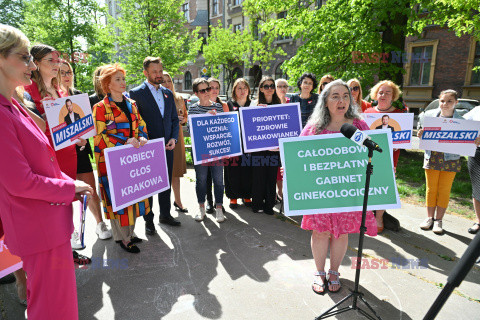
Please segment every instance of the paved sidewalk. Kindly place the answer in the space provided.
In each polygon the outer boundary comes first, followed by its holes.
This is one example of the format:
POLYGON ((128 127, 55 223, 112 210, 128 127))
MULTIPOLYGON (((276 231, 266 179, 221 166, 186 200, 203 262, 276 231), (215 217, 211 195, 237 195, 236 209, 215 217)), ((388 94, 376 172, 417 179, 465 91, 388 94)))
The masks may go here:
MULTIPOLYGON (((188 169, 187 179, 182 179, 182 192, 184 204, 189 210, 189 214, 177 214, 182 224, 180 228, 157 225, 158 235, 145 237, 143 218, 137 220, 136 234, 146 240, 138 246, 143 251, 137 255, 127 253, 111 240, 98 240, 94 232, 96 223, 91 215, 87 216, 86 240, 87 248, 80 253, 94 257, 94 264, 88 268, 76 270, 80 319, 229 319, 313 319, 349 293, 348 288, 352 288, 356 270, 351 268, 351 258, 356 256, 358 235, 350 235, 349 249, 340 269, 343 288, 339 293, 319 296, 312 292, 311 287, 314 264, 310 248, 310 233, 298 228, 299 217, 285 221, 282 217, 253 213, 242 205, 235 211, 226 206, 228 220, 219 225, 211 214, 202 224, 193 220, 197 208, 194 184, 194 170, 188 169)), ((447 214, 444 220, 445 235, 438 236, 429 231, 421 231, 418 226, 426 214, 426 209, 403 203, 401 210, 388 210, 401 221, 402 229, 398 234, 387 230, 377 237, 366 237, 364 245, 365 257, 373 259, 389 259, 376 267, 372 264, 361 272, 361 290, 382 319, 422 319, 445 283, 447 277, 473 237, 466 232, 473 222, 447 214), (420 268, 414 262, 428 263, 428 268, 420 268)), ((437 319, 480 319, 480 266, 476 265, 462 284, 446 303, 437 319)), ((24 310, 16 300, 14 284, 0 286, 0 319, 25 319, 24 310)), ((365 319, 351 311, 339 316, 335 319, 365 319)))

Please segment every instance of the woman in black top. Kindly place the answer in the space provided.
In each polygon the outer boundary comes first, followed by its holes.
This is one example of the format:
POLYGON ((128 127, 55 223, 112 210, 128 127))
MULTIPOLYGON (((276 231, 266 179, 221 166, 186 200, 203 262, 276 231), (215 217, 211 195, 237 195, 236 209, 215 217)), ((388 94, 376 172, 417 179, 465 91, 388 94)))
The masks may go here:
POLYGON ((297 85, 300 90, 300 94, 296 94, 291 97, 290 100, 291 103, 296 102, 300 102, 301 113, 302 123, 302 127, 306 127, 305 126, 318 100, 318 94, 314 92, 318 84, 317 80, 315 75, 311 73, 304 73, 300 78, 297 85))
MULTIPOLYGON (((102 213, 100 203, 100 199, 96 191, 96 185, 90 158, 91 156, 93 159, 93 153, 89 141, 84 139, 79 139, 86 144, 82 146, 76 145, 77 163, 77 179, 85 182, 94 188, 94 192, 92 195, 92 200, 88 203, 88 207, 96 219, 96 232, 100 239, 107 239, 112 237, 111 231, 107 227, 102 217, 102 213)), ((59 70, 59 77, 61 88, 68 96, 81 94, 82 92, 74 88, 74 76, 72 67, 68 62, 63 61, 59 70)), ((83 249, 79 241, 77 230, 75 231, 73 237, 75 244, 73 242, 74 249, 83 249)))
MULTIPOLYGON (((224 168, 225 191, 226 195, 230 200, 230 208, 234 209, 238 207, 237 200, 239 198, 243 199, 243 203, 247 206, 251 206, 252 186, 252 169, 250 163, 251 154, 244 154, 240 156, 230 158, 227 165, 224 168)), ((249 98, 250 94, 250 88, 248 83, 244 78, 238 78, 235 82, 232 89, 232 98, 227 104, 230 111, 237 111, 241 108, 249 106, 251 102, 249 98)))
MULTIPOLYGON (((276 192, 276 185, 277 171, 280 164, 279 151, 261 151, 252 153, 252 208, 253 212, 264 212, 270 215, 274 214, 273 208, 275 204, 276 192)), ((259 86, 259 97, 258 101, 253 101, 251 105, 265 106, 269 105, 280 104, 281 102, 275 90, 275 83, 272 77, 268 76, 264 76, 261 80, 259 86)))

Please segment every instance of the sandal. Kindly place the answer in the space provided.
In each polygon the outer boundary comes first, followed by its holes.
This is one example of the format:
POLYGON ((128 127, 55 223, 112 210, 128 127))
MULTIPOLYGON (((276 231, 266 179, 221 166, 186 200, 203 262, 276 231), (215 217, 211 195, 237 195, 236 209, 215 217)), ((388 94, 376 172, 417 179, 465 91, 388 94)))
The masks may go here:
POLYGON ((119 244, 121 248, 130 253, 139 253, 140 251, 140 249, 132 242, 130 242, 126 245, 125 245, 122 240, 119 244))
POLYGON ((84 265, 89 264, 93 261, 91 259, 83 255, 82 255, 75 251, 73 251, 73 259, 74 263, 78 264, 79 265, 84 265))
POLYGON ((339 279, 340 273, 329 269, 328 274, 331 275, 337 276, 337 280, 335 280, 329 281, 330 277, 329 276, 328 283, 328 289, 331 293, 335 293, 341 290, 341 284, 339 279), (334 291, 329 289, 329 287, 332 285, 338 285, 339 287, 339 289, 334 291))
POLYGON ((468 232, 472 234, 476 234, 480 229, 480 223, 474 223, 474 224, 470 229, 469 227, 468 232))
POLYGON ((324 271, 318 271, 314 273, 314 281, 312 285, 312 289, 316 294, 323 295, 326 293, 327 289, 325 284, 325 280, 326 274, 324 271), (318 287, 323 288, 323 291, 315 290, 315 286, 320 286, 318 287), (324 279, 321 278, 323 275, 324 279))

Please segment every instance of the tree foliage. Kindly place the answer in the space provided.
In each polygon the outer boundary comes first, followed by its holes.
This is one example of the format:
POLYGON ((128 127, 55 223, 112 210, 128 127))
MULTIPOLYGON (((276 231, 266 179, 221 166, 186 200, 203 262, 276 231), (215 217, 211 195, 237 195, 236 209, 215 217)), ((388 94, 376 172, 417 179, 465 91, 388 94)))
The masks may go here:
POLYGON ((405 51, 404 45, 406 35, 418 35, 426 25, 433 24, 444 25, 455 31, 457 35, 470 34, 479 38, 480 22, 478 13, 479 5, 478 0, 442 0, 438 1, 416 0, 330 0, 318 9, 313 1, 286 0, 280 3, 273 0, 244 0, 244 6, 248 12, 256 12, 260 10, 271 12, 289 11, 285 19, 275 19, 275 15, 270 15, 260 27, 262 31, 278 35, 288 34, 303 41, 294 57, 285 62, 282 66, 293 79, 297 79, 304 71, 313 72, 319 75, 330 73, 339 78, 348 79, 354 77, 361 78, 364 85, 373 84, 375 74, 384 79, 389 78, 401 84, 403 69, 403 62, 393 59, 392 52, 399 54, 405 51))
POLYGON ((54 47, 61 53, 62 57, 71 63, 75 73, 77 87, 83 91, 92 91, 91 75, 94 68, 107 61, 112 52, 113 44, 110 30, 105 24, 106 15, 105 8, 100 7, 96 0, 27 0, 25 4, 25 20, 21 28, 33 43, 43 43, 54 47))
POLYGON ((0 0, 0 23, 9 25, 18 28, 21 26, 24 20, 24 12, 25 8, 24 1, 20 0, 0 0))
POLYGON ((158 56, 162 58, 164 69, 172 74, 176 74, 181 66, 194 59, 197 54, 202 42, 198 37, 198 30, 190 31, 184 26, 186 21, 180 9, 182 2, 175 0, 164 0, 160 2, 156 0, 122 0, 119 4, 120 9, 119 16, 114 22, 115 26, 118 30, 115 38, 119 48, 120 59, 125 63, 129 83, 143 78, 142 65, 145 56, 158 56))

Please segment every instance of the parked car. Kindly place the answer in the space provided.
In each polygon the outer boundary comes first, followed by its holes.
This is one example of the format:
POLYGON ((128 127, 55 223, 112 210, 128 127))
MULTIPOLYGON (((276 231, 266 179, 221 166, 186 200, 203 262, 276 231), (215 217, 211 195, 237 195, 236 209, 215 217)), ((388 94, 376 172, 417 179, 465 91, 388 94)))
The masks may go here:
MULTIPOLYGON (((480 103, 478 100, 468 99, 458 99, 458 104, 454 107, 458 114, 462 116, 473 109, 475 107, 480 105, 480 103)), ((426 111, 434 109, 439 108, 439 99, 435 99, 437 100, 432 101, 423 111, 422 113, 426 111)))
POLYGON ((192 105, 198 102, 199 100, 199 98, 195 95, 191 95, 187 100, 187 109, 189 109, 191 105, 192 105))
POLYGON ((177 93, 180 94, 183 98, 184 100, 188 100, 190 98, 191 94, 187 93, 177 93))

